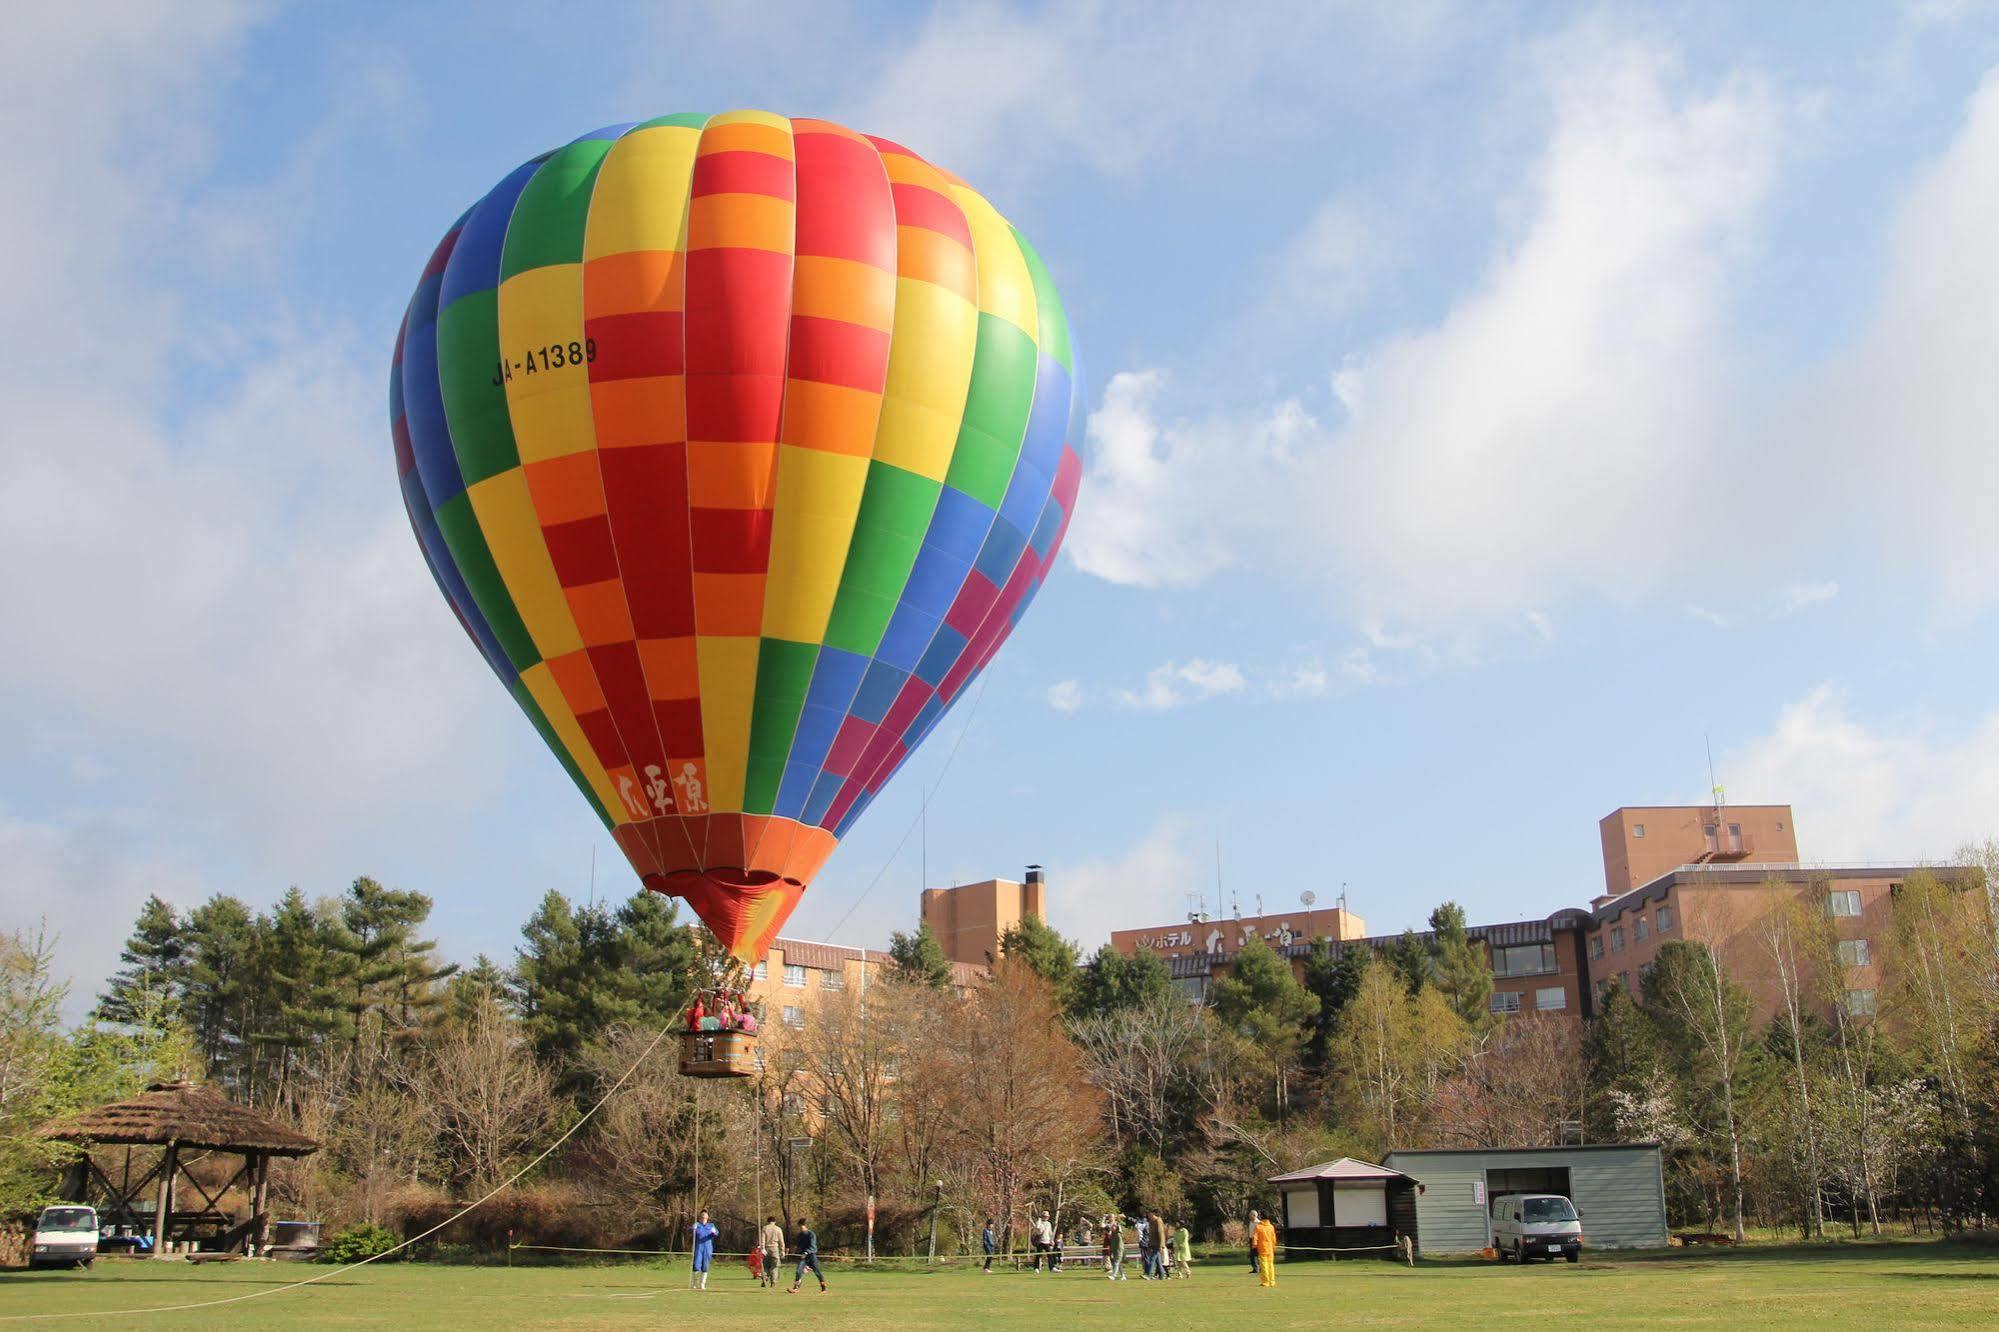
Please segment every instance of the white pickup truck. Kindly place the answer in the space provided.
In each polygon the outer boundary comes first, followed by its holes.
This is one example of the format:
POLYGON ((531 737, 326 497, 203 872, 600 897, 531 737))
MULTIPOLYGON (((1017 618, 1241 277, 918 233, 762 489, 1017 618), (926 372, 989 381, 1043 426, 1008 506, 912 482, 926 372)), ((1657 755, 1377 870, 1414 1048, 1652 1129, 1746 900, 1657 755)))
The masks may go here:
POLYGON ((97 1254, 99 1227, 97 1214, 92 1206, 56 1205, 45 1208, 40 1215, 33 1235, 30 1267, 65 1265, 89 1268, 97 1254))

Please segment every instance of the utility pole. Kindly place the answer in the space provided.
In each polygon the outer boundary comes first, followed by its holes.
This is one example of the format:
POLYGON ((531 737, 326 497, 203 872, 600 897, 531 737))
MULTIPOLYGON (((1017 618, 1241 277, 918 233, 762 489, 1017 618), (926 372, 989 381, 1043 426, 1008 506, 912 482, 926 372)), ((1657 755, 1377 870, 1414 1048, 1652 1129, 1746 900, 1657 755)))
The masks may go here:
POLYGON ((936 1196, 930 1220, 929 1240, 927 1264, 935 1265, 937 1220, 941 1207, 944 1183, 941 1179, 936 1181, 936 1196))

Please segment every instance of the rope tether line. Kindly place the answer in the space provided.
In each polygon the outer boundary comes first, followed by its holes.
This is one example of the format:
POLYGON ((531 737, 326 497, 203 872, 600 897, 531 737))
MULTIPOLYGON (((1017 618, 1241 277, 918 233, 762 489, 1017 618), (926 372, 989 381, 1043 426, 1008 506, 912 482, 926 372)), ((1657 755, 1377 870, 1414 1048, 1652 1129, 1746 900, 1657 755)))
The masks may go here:
POLYGON ((339 1276, 399 1252, 443 1230, 506 1190, 547 1158, 597 1114, 652 1054, 663 1039, 680 1026, 677 1018, 664 1025, 641 1054, 591 1108, 529 1162, 504 1181, 445 1220, 385 1251, 305 1279, 234 1296, 184 1304, 124 1309, 0 1315, 0 1322, 37 1321, 79 1318, 105 1319, 132 1315, 173 1313, 225 1306, 305 1287, 339 1276))

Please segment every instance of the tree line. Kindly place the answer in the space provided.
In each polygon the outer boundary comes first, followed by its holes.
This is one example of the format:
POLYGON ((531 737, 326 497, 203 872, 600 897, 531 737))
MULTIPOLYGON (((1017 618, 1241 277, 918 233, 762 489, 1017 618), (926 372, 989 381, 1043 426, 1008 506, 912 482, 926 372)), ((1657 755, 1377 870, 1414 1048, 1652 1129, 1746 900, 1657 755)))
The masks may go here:
POLYGON ((673 1027, 715 953, 714 941, 657 895, 578 905, 551 891, 524 924, 513 958, 450 965, 426 931, 430 899, 365 878, 323 901, 291 891, 265 912, 220 895, 183 913, 155 897, 144 906, 89 1021, 65 1030, 49 939, 17 935, 0 945, 0 1209, 19 1210, 46 1197, 62 1150, 28 1136, 43 1117, 124 1096, 152 1077, 201 1076, 323 1141, 324 1150, 274 1172, 273 1189, 285 1214, 417 1229, 511 1176, 615 1087, 597 1115, 501 1200, 448 1233, 458 1243, 682 1243, 687 1221, 705 1206, 739 1245, 764 1215, 811 1216, 831 1245, 860 1245, 870 1198, 883 1251, 970 1247, 987 1216, 1017 1240, 1030 1214, 1163 1213, 1212 1238, 1236 1238, 1248 1209, 1275 1203, 1269 1176, 1339 1155, 1377 1160, 1392 1147, 1488 1147, 1644 1139, 1663 1144, 1671 1223, 1700 1230, 1882 1228, 1921 1214, 1946 1227, 1981 1223, 1999 1197, 1999 960, 1989 928, 1965 929, 1961 884, 1912 874, 1895 899, 1887 987, 1872 1013, 1842 1003, 1848 962, 1825 911, 1808 899, 1757 924, 1758 980, 1776 978, 1778 1016, 1758 1025, 1741 979, 1691 921, 1631 994, 1612 986, 1587 1025, 1571 1014, 1491 1013, 1491 966, 1454 903, 1383 948, 1318 940, 1298 965, 1254 940, 1195 1003, 1151 952, 1091 954, 1032 918, 1007 933, 986 979, 961 991, 928 929, 894 936, 891 964, 866 986, 819 993, 798 1026, 766 1020, 758 1078, 700 1085, 678 1075, 673 1027))

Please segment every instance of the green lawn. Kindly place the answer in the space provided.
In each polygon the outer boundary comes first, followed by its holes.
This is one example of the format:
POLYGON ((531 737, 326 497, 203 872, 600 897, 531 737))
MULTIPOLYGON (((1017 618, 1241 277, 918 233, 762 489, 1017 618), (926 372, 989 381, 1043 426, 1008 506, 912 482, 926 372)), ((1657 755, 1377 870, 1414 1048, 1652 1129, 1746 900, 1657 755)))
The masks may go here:
MULTIPOLYGON (((1509 1316, 1529 1318, 1528 1326, 1993 1326, 1999 1323, 1999 1251, 1913 1242, 1880 1242, 1815 1249, 1769 1246, 1734 1252, 1671 1252, 1527 1266, 1458 1262, 1402 1267, 1374 1261, 1282 1264, 1277 1290, 1262 1291, 1240 1263, 1213 1260, 1185 1282, 1108 1284, 1099 1274, 856 1271, 842 1264, 829 1267, 830 1295, 760 1290, 737 1264, 713 1273, 706 1294, 688 1291, 686 1265, 659 1262, 516 1268, 384 1263, 243 1303, 146 1318, 145 1327, 607 1327, 710 1324, 726 1330, 799 1326, 893 1330, 940 1326, 1314 1327, 1333 1321, 1371 1325, 1489 1325, 1509 1316)), ((48 1313, 101 1314, 65 1320, 69 1326, 130 1326, 117 1313, 240 1295, 326 1270, 292 1265, 242 1264, 195 1267, 172 1261, 106 1260, 91 1271, 0 1275, 0 1317, 48 1313)))

